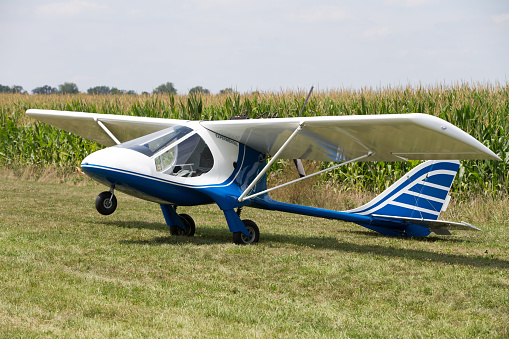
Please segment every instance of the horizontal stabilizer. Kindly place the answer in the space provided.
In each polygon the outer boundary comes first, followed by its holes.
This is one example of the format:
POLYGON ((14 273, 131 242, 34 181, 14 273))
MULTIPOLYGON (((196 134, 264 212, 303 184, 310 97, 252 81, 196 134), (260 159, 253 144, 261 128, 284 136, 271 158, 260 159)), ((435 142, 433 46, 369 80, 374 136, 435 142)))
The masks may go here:
POLYGON ((424 226, 428 228, 432 231, 438 234, 444 234, 440 231, 449 230, 473 230, 480 231, 482 230, 472 225, 462 221, 461 223, 452 222, 448 221, 434 220, 416 218, 406 217, 399 217, 384 215, 372 215, 373 219, 376 221, 387 220, 387 219, 392 220, 424 226))

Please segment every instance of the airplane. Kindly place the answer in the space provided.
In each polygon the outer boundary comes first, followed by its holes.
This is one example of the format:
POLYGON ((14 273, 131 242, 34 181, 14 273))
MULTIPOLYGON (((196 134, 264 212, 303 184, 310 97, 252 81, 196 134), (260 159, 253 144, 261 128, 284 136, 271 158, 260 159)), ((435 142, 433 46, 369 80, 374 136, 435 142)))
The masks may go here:
POLYGON ((459 128, 435 116, 420 113, 372 115, 328 116, 258 119, 241 118, 219 121, 195 121, 80 112, 28 109, 26 115, 108 147, 93 153, 84 158, 80 166, 85 174, 110 188, 97 196, 95 206, 99 213, 106 215, 113 213, 117 207, 116 190, 159 204, 171 235, 194 236, 196 222, 186 213, 177 214, 177 207, 216 204, 223 212, 235 244, 251 244, 259 242, 260 232, 256 223, 240 217, 243 206, 351 222, 388 236, 426 237, 430 234, 451 235, 450 230, 480 230, 469 224, 437 220, 450 201, 449 191, 460 165, 459 160, 468 159, 501 160, 498 156, 477 140, 459 128), (414 168, 372 201, 360 207, 345 211, 336 211, 275 201, 268 194, 273 190, 351 163, 369 161, 402 161, 407 160, 427 160, 414 168), (338 163, 325 170, 307 175, 300 170, 301 178, 267 189, 266 173, 277 159, 303 159, 338 163))

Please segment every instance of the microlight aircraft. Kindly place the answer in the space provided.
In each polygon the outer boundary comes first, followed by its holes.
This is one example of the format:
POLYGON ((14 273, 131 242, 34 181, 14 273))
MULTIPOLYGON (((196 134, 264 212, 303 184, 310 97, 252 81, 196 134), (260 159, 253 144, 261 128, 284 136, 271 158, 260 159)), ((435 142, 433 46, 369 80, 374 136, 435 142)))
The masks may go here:
POLYGON ((450 201, 449 191, 462 159, 478 159, 501 160, 498 156, 478 141, 457 127, 437 117, 420 113, 352 116, 330 116, 260 119, 238 119, 219 121, 195 121, 77 112, 29 109, 26 114, 38 120, 109 147, 90 154, 82 161, 81 168, 88 176, 110 188, 97 196, 95 203, 97 210, 104 215, 112 214, 117 207, 116 190, 159 204, 171 234, 191 236, 195 234, 195 223, 188 214, 177 214, 177 206, 191 206, 216 203, 223 212, 234 242, 238 244, 257 243, 260 236, 259 228, 253 221, 240 219, 241 210, 244 206, 352 222, 388 236, 427 236, 432 232, 442 235, 450 235, 449 230, 479 230, 470 224, 437 220, 450 201), (305 159, 338 163, 327 170, 355 162, 378 161, 428 160, 417 166, 369 203, 349 211, 337 211, 280 202, 271 199, 268 193, 273 190, 324 172, 320 171, 309 175, 300 170, 301 178, 269 189, 266 184, 266 172, 277 159, 305 159))

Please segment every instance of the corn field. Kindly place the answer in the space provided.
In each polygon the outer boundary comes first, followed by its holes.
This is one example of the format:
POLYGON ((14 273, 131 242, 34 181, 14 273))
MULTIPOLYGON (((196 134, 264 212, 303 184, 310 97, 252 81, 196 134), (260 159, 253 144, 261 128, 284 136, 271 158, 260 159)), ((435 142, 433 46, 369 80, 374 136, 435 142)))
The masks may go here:
MULTIPOLYGON (((14 168, 26 166, 56 166, 66 171, 74 171, 84 157, 103 147, 95 143, 33 120, 24 114, 27 109, 33 108, 181 119, 202 120, 219 120, 238 115, 245 115, 252 118, 268 116, 281 117, 298 116, 307 94, 305 90, 277 93, 259 93, 220 95, 145 95, 46 95, 0 94, 0 166, 14 168)), ((452 190, 458 194, 492 195, 509 194, 509 85, 480 84, 476 85, 459 84, 455 86, 410 87, 374 89, 317 91, 311 96, 303 113, 304 116, 322 116, 386 114, 420 112, 437 116, 459 127, 480 141, 501 157, 502 161, 463 161, 452 190)), ((321 177, 320 182, 342 189, 381 192, 406 172, 420 162, 414 161, 383 163, 368 162, 348 165, 327 173, 321 177)), ((271 169, 274 174, 294 164, 290 161, 280 160, 271 169)), ((319 163, 313 167, 321 169, 334 165, 330 163, 319 163)))

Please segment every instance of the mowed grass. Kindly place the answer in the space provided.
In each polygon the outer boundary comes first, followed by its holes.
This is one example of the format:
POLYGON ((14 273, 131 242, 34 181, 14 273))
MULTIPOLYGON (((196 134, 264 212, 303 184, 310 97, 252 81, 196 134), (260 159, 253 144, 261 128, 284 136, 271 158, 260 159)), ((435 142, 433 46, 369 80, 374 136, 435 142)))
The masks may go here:
POLYGON ((179 208, 179 212, 190 213, 197 223, 196 237, 170 237, 158 205, 143 201, 118 193, 119 207, 113 215, 106 217, 95 212, 94 199, 103 187, 86 181, 80 185, 47 183, 5 177, 0 183, 0 337, 228 337, 232 338, 273 337, 500 337, 509 337, 509 225, 508 221, 477 224, 484 232, 457 232, 452 236, 432 236, 422 239, 405 239, 382 236, 353 224, 245 208, 242 215, 257 222, 261 230, 261 240, 256 246, 238 246, 233 244, 222 213, 216 206, 179 208))

